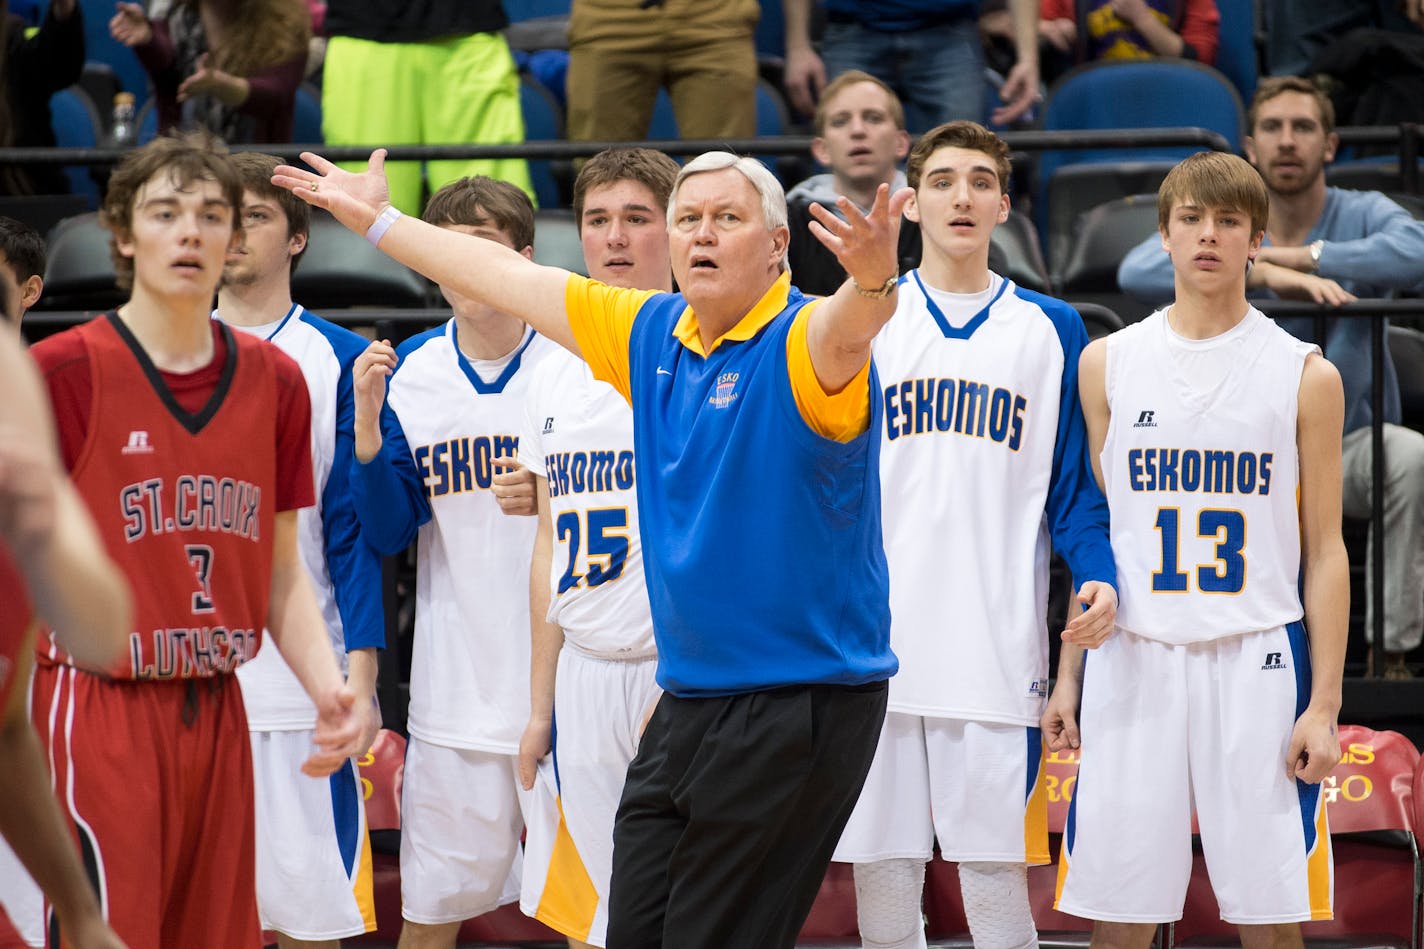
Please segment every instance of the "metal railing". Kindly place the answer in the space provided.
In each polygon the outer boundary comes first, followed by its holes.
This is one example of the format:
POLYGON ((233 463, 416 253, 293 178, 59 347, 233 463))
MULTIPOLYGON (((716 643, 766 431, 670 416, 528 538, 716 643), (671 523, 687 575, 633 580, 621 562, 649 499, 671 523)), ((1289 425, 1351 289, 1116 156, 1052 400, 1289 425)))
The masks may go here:
MULTIPOLYGON (((387 160, 462 160, 524 158, 532 160, 570 160, 589 157, 608 148, 635 145, 657 149, 672 155, 693 155, 712 150, 727 150, 747 154, 806 156, 810 151, 811 136, 784 135, 724 140, 652 140, 640 142, 576 142, 564 140, 531 141, 499 145, 449 144, 440 145, 346 146, 295 143, 252 146, 262 151, 289 160, 296 160, 302 151, 313 151, 332 161, 365 161, 375 147, 387 147, 387 160)), ((1048 131, 1034 130, 1005 132, 1001 136, 1012 150, 1032 152, 1053 149, 1192 147, 1230 151, 1230 142, 1218 132, 1192 127, 1048 131)), ((51 164, 101 166, 116 164, 131 149, 104 147, 100 148, 0 148, 0 164, 51 164)))

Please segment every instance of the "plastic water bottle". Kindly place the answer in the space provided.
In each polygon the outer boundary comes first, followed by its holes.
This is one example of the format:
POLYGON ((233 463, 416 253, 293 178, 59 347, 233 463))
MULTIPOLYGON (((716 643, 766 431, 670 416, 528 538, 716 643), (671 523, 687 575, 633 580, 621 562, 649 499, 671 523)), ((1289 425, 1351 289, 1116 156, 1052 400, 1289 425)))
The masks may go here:
POLYGON ((129 92, 119 92, 114 97, 110 140, 113 147, 129 147, 135 143, 137 130, 135 126, 135 96, 129 92))

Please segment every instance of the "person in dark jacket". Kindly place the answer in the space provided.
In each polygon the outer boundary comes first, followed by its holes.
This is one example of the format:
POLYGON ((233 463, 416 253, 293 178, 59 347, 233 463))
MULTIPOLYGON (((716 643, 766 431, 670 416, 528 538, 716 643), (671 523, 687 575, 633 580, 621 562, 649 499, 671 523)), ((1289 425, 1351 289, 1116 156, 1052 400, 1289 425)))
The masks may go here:
MULTIPOLYGON (((56 143, 49 104, 52 94, 79 81, 85 58, 83 18, 75 0, 52 0, 39 29, 28 37, 22 19, 9 13, 7 0, 0 0, 0 23, 3 27, 3 70, 4 96, 0 96, 0 147, 54 147, 56 143)), ((53 165, 0 166, 0 194, 62 194, 71 191, 60 165, 53 165)))

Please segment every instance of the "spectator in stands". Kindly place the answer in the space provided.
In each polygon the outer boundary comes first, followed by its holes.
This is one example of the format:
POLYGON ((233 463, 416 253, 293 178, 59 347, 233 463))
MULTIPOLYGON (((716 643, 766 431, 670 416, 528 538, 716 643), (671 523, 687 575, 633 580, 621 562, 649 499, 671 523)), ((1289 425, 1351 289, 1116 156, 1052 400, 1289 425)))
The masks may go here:
POLYGON ((757 67, 754 33, 759 16, 758 0, 647 0, 637 4, 624 0, 573 0, 569 28, 568 105, 567 130, 570 140, 630 141, 647 137, 658 88, 667 88, 681 136, 691 139, 748 138, 756 132, 755 92, 757 67))
MULTIPOLYGON (((810 233, 812 203, 834 211, 838 197, 845 196, 864 212, 872 206, 879 184, 888 184, 893 192, 906 186, 905 176, 898 166, 908 153, 910 144, 901 103, 888 84, 864 71, 852 70, 842 73, 825 88, 815 110, 812 155, 830 171, 801 181, 787 193, 789 237, 787 261, 796 285, 806 293, 830 296, 847 278, 835 255, 810 233)), ((898 246, 899 271, 906 272, 920 264, 921 240, 918 223, 902 218, 898 246)), ((990 245, 991 269, 1003 273, 1005 263, 998 248, 990 245)))
MULTIPOLYGON (((1270 202, 1265 240, 1247 279, 1248 295, 1305 299, 1337 305, 1361 297, 1383 297, 1424 286, 1424 226, 1383 194, 1326 187, 1324 169, 1338 148, 1331 102, 1311 81, 1295 77, 1277 77, 1259 84, 1248 113, 1247 156, 1266 181, 1270 202)), ((1395 370, 1387 347, 1384 353, 1385 518, 1389 526, 1385 542, 1385 677, 1410 678, 1404 655, 1420 644, 1424 625, 1424 435, 1400 426, 1400 396, 1395 370)), ((1344 511, 1350 517, 1367 518, 1371 510, 1371 374, 1370 320, 1358 318, 1330 319, 1323 350, 1340 371, 1347 400, 1343 443, 1344 511)), ((1173 271, 1159 235, 1152 235, 1126 255, 1117 274, 1121 289, 1155 305, 1169 301, 1174 293, 1173 271)), ((1315 342, 1313 317, 1281 319, 1281 325, 1299 338, 1315 342)), ((1374 603, 1370 601, 1365 636, 1371 636, 1374 603)))
MULTIPOLYGON (((3 69, 0 74, 4 94, 0 94, 0 147, 55 147, 56 141, 51 123, 50 96, 79 81, 85 58, 83 19, 75 0, 52 0, 40 28, 29 36, 22 19, 9 13, 6 0, 0 0, 0 26, 3 30, 3 69)), ((0 165, 0 194, 59 194, 71 191, 60 165, 0 165)))
POLYGON ((1151 58, 1157 56, 1183 58, 1214 65, 1219 38, 1220 17, 1216 0, 1093 0, 1085 4, 1077 0, 1041 0, 1039 32, 1046 45, 1060 54, 1064 65, 1075 65, 1094 60, 1151 58))
POLYGON ((290 0, 176 0, 164 18, 149 19, 140 3, 121 2, 109 25, 112 37, 133 49, 153 82, 160 134, 177 127, 204 127, 229 143, 283 143, 291 141, 296 90, 304 75, 311 24, 305 7, 290 0))
MULTIPOLYGON (((827 82, 848 69, 861 69, 884 80, 903 101, 908 131, 917 134, 950 119, 984 120, 986 91, 983 48, 978 23, 980 0, 899 0, 892 4, 871 0, 826 0, 827 22, 819 57, 809 40, 812 0, 782 0, 786 32, 785 86, 793 106, 810 115, 827 82)), ((999 89, 1002 105, 988 117, 994 124, 1005 125, 1019 119, 1039 97, 1039 65, 1036 26, 1038 18, 1038 0, 1008 0, 1013 19, 1017 61, 999 89)))
MULTIPOLYGON (((509 24, 500 0, 430 0, 417 4, 393 3, 388 0, 328 0, 325 22, 328 40, 323 75, 323 133, 326 142, 335 145, 409 145, 454 143, 511 144, 525 140, 518 77, 508 45, 500 32, 509 24)), ((523 159, 471 160, 426 161, 424 175, 430 194, 460 178, 483 175, 512 182, 533 196, 527 165, 523 159)), ((387 166, 391 203, 406 213, 418 213, 422 200, 422 170, 419 162, 393 162, 387 166)))

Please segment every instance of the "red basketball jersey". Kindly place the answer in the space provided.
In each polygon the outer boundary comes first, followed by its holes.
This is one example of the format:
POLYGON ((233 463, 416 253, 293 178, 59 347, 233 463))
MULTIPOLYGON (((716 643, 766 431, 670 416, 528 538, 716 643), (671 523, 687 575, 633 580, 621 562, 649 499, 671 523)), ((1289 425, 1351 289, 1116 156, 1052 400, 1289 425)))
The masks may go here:
MULTIPOLYGON (((193 413, 181 406, 143 349, 120 320, 111 315, 75 328, 86 352, 93 397, 88 425, 70 475, 96 522, 109 553, 123 570, 133 590, 135 623, 126 658, 103 673, 116 678, 152 680, 207 677, 229 673, 256 653, 266 618, 271 579, 273 521, 278 505, 278 482, 306 484, 303 504, 312 504, 309 452, 299 452, 303 471, 278 471, 279 440, 299 433, 304 445, 309 441, 309 403, 296 366, 275 347, 223 327, 227 355, 211 397, 193 413), (296 392, 285 394, 279 380, 286 370, 297 372, 296 392), (297 426, 286 413, 300 413, 297 426)), ((43 644, 41 661, 72 662, 53 642, 43 644)))
POLYGON ((34 623, 34 617, 23 579, 7 548, 0 543, 0 714, 6 708, 17 677, 19 652, 26 647, 29 634, 34 623))

